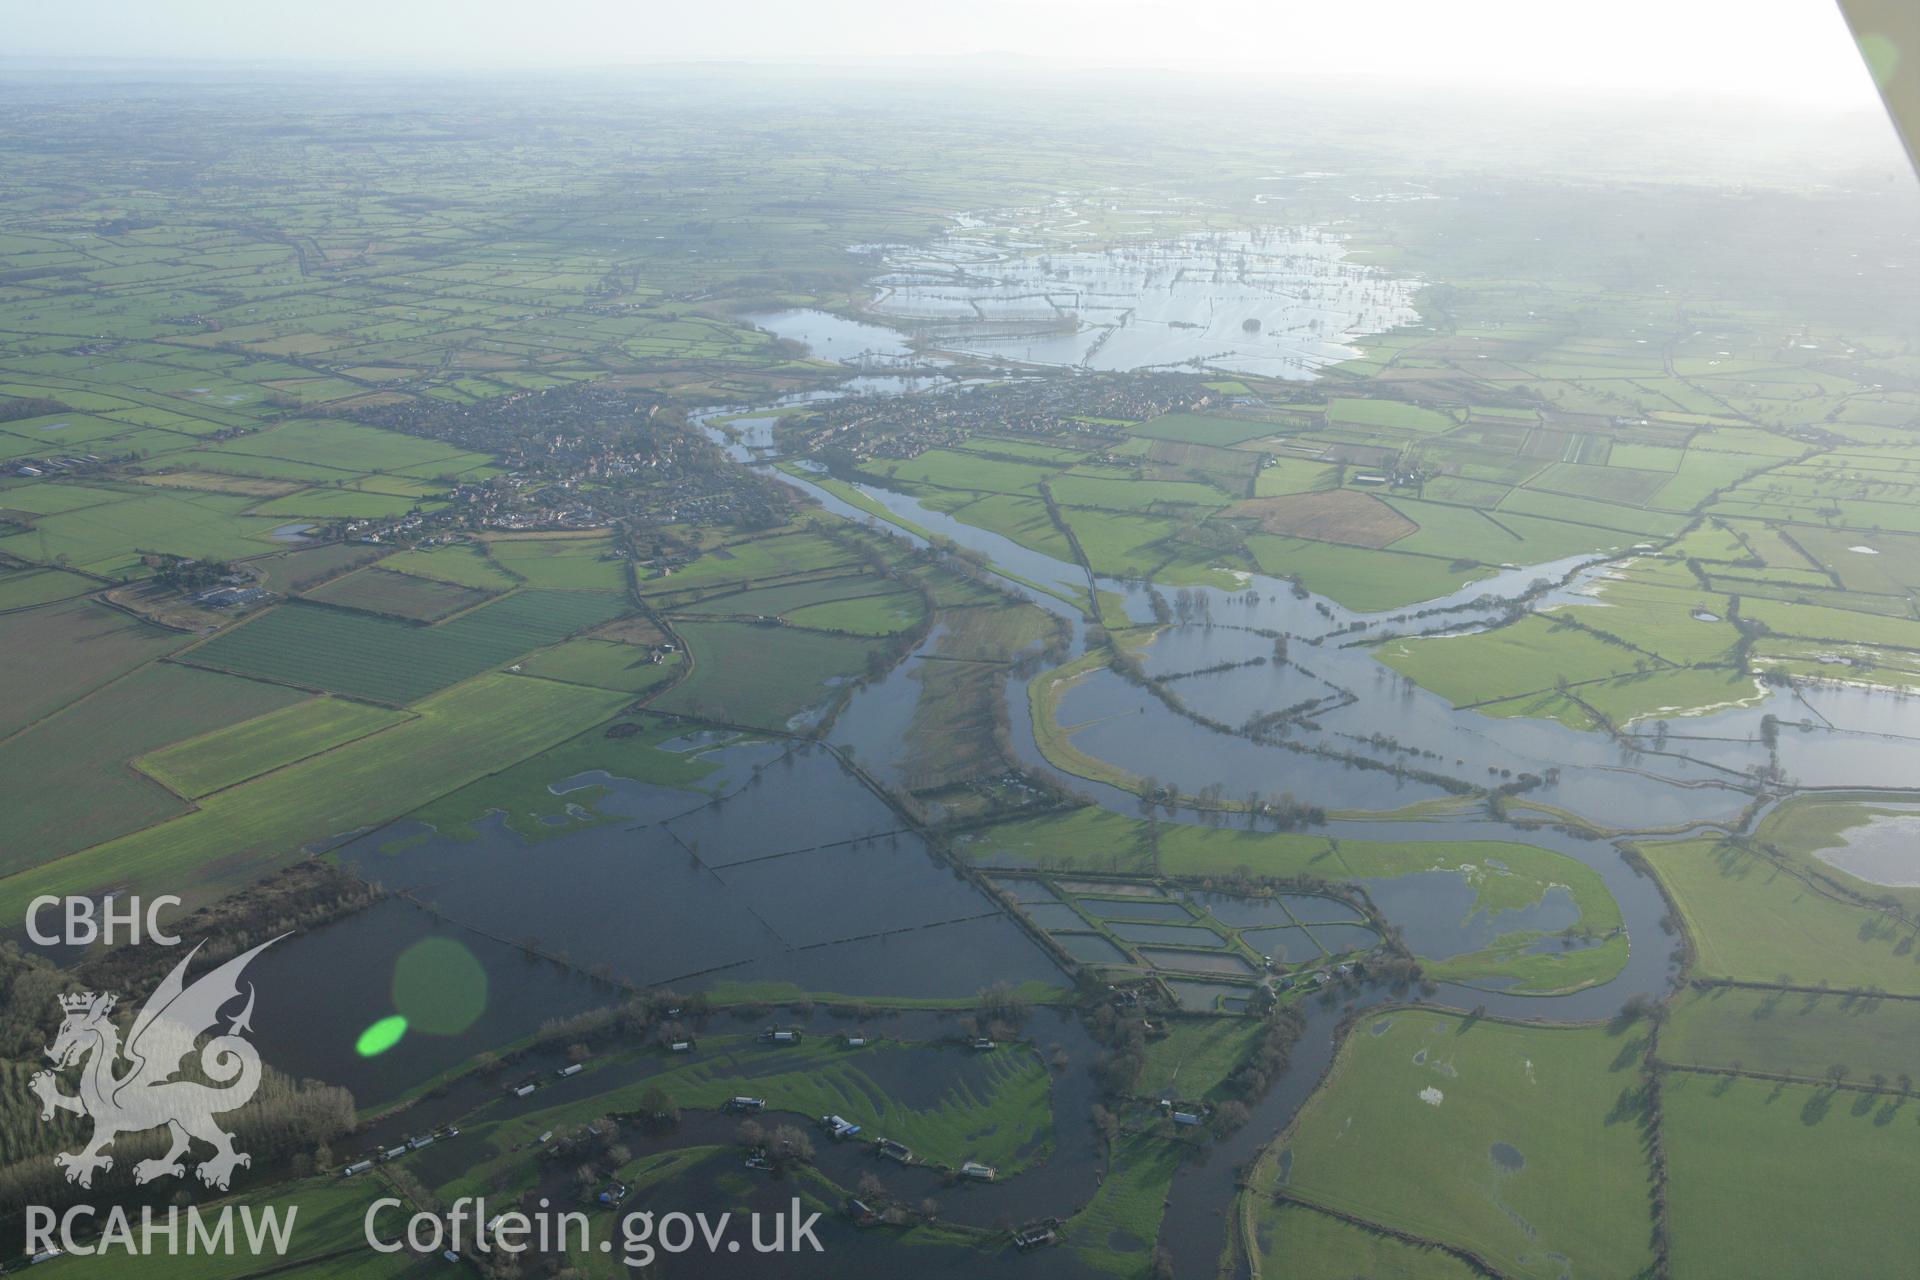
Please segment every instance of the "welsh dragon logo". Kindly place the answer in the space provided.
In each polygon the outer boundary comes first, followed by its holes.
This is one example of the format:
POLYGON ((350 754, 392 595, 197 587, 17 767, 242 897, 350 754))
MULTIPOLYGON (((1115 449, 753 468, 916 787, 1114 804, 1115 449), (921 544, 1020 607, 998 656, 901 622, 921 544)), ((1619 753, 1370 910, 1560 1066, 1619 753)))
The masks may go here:
POLYGON ((251 1164, 249 1156, 233 1149, 233 1137, 214 1118, 247 1104, 259 1086, 262 1067, 257 1051, 240 1033, 249 1030, 255 995, 251 983, 246 986, 246 1004, 225 1031, 198 1045, 203 1034, 217 1031, 222 1009, 240 995, 240 975, 248 963, 277 938, 235 957, 187 985, 184 974, 199 945, 177 964, 153 992, 131 1025, 124 1048, 110 1014, 118 998, 112 993, 83 993, 59 997, 65 1018, 47 1054, 59 1071, 83 1062, 77 1094, 61 1094, 55 1070, 38 1071, 28 1082, 41 1101, 43 1122, 61 1110, 93 1119, 93 1138, 79 1151, 53 1157, 70 1181, 89 1188, 96 1170, 111 1170, 114 1160, 103 1152, 120 1136, 166 1126, 172 1145, 163 1156, 138 1162, 133 1174, 143 1184, 161 1176, 185 1176, 183 1160, 195 1138, 214 1147, 214 1155, 198 1163, 197 1174, 208 1186, 227 1190, 234 1168, 251 1164), (172 1079, 199 1046, 198 1073, 210 1082, 172 1079))

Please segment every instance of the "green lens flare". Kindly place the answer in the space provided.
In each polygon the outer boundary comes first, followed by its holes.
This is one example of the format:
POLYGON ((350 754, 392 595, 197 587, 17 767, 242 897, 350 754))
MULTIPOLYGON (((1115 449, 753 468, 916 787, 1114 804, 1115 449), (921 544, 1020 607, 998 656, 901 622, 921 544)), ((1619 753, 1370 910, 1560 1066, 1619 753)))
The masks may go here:
POLYGON ((484 967, 468 948, 452 938, 428 937, 407 948, 395 961, 392 983, 392 1005, 416 1032, 433 1035, 456 1035, 468 1029, 487 1007, 489 982, 484 967))
POLYGON ((1877 86, 1883 88, 1892 81, 1901 59, 1901 52, 1897 44, 1888 36, 1874 31, 1859 36, 1858 43, 1863 57, 1877 86))
POLYGON ((408 1027, 408 1018, 398 1015, 391 1015, 378 1020, 361 1033, 356 1043, 356 1052, 363 1057, 372 1057, 386 1052, 401 1040, 408 1027))

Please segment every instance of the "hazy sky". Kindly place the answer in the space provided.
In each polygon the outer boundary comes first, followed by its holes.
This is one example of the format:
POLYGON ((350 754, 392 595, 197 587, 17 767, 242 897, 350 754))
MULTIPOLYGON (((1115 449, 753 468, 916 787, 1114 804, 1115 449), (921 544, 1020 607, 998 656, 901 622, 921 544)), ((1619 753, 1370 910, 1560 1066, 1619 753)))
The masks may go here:
POLYGON ((1483 86, 1608 88, 1631 94, 1704 93, 1840 107, 1869 106, 1873 91, 1833 0, 1113 0, 633 0, 336 0, 298 4, 272 0, 0 0, 0 56, 353 61, 432 67, 609 65, 692 59, 819 60, 926 58, 991 52, 1097 66, 1155 65, 1284 77, 1303 74, 1430 80, 1483 86))

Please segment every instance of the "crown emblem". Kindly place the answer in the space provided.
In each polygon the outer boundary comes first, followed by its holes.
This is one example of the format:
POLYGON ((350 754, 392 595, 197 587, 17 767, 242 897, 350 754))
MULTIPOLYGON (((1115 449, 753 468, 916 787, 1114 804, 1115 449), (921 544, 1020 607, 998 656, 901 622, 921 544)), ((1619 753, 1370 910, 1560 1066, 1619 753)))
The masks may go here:
POLYGON ((93 992, 81 992, 59 996, 59 1003, 64 1011, 70 1013, 88 1012, 98 1000, 103 1009, 110 1008, 114 998, 111 994, 98 998, 93 992))

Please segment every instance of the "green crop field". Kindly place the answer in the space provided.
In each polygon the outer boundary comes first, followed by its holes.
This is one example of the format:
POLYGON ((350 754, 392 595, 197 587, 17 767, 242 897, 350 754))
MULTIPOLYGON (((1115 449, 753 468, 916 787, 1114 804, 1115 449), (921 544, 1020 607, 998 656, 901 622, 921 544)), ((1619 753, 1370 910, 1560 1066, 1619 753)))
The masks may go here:
POLYGON ((641 570, 641 592, 648 595, 753 582, 851 565, 851 557, 833 542, 816 534, 801 532, 735 541, 712 549, 693 563, 662 577, 649 577, 641 570))
POLYGON ((395 572, 376 566, 334 578, 307 592, 303 598, 324 604, 415 621, 430 622, 483 603, 492 593, 419 576, 395 572))
POLYGON ((1363 1018, 1344 1043, 1327 1083, 1302 1109, 1284 1148, 1292 1154, 1285 1188, 1312 1202, 1478 1252, 1511 1275, 1558 1276, 1569 1258, 1583 1275, 1629 1277, 1639 1273, 1648 1260, 1650 1174, 1637 1126, 1611 1116, 1620 1091, 1638 1083, 1632 1064, 1618 1066, 1619 1043, 1601 1029, 1541 1029, 1404 1008, 1363 1018))
MULTIPOLYGON (((212 1219, 230 1205, 236 1213, 277 1211, 282 1222, 292 1224, 282 1273, 303 1280, 321 1280, 338 1267, 340 1275, 398 1276, 421 1263, 407 1254, 385 1255, 366 1248, 364 1223, 372 1203, 389 1190, 378 1178, 345 1179, 334 1176, 307 1180, 202 1203, 201 1213, 212 1219)), ((187 1251, 184 1234, 178 1251, 159 1249, 115 1254, 112 1270, 133 1280, 240 1280, 256 1271, 260 1258, 248 1248, 187 1251)), ((244 1240, 244 1218, 236 1217, 233 1228, 236 1237, 244 1240)), ((85 1259, 70 1259, 81 1270, 89 1265, 85 1259)), ((389 1219, 382 1215, 383 1236, 389 1219)), ((394 1214, 391 1221, 402 1222, 402 1215, 394 1214)))
POLYGON ((402 516, 419 504, 417 498, 349 489, 328 487, 307 489, 262 503, 251 509, 250 514, 292 519, 301 517, 320 520, 371 519, 402 516))
POLYGON ((337 698, 310 698, 248 721, 185 740, 135 759, 134 766, 185 798, 197 798, 408 720, 406 712, 337 698))
POLYGON ((140 554, 158 552, 193 558, 233 559, 261 555, 275 548, 267 535, 286 519, 246 514, 256 501, 248 496, 183 492, 131 496, 100 506, 64 511, 38 518, 30 530, 0 537, 0 553, 38 564, 69 564, 86 572, 112 577, 136 576, 140 571, 140 554))
POLYGON ((396 704, 406 703, 622 613, 625 601, 610 592, 521 591, 432 627, 294 602, 275 609, 180 656, 184 661, 250 676, 396 704))
POLYGON ((1457 427, 1457 421, 1450 415, 1415 405, 1389 400, 1338 398, 1329 401, 1326 407, 1326 417, 1332 422, 1392 428, 1423 433, 1445 432, 1457 427))
POLYGON ((0 573, 0 613, 71 598, 98 590, 101 585, 97 580, 61 570, 20 570, 0 573))
POLYGON ((684 608, 689 614, 746 617, 779 616, 814 605, 884 593, 892 587, 865 574, 847 574, 795 581, 791 583, 748 590, 703 595, 684 608))

